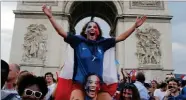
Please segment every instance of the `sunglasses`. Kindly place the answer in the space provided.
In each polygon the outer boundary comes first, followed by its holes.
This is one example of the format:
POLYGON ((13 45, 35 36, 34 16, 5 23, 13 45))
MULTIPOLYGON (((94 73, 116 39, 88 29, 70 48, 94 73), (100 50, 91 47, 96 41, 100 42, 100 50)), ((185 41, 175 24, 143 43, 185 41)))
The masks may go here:
POLYGON ((34 91, 30 89, 25 89, 24 91, 25 95, 30 96, 32 96, 34 94, 35 97, 37 98, 41 98, 42 94, 42 93, 38 91, 34 91))

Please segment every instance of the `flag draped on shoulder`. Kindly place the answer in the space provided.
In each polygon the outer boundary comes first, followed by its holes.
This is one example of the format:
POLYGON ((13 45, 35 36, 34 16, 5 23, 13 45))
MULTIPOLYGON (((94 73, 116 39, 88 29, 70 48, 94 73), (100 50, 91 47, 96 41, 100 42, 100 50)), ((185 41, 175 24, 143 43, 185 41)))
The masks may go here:
MULTIPOLYGON (((75 69, 74 68, 74 52, 72 48, 68 44, 67 51, 67 55, 65 61, 64 66, 60 73, 58 77, 58 82, 55 94, 55 100, 70 100, 70 96, 72 91, 73 78, 73 74, 75 69)), ((113 91, 109 94, 114 94, 115 90, 116 89, 112 87, 117 87, 117 81, 118 83, 117 76, 117 68, 115 62, 115 48, 111 48, 105 52, 103 62, 103 77, 102 75, 103 80, 106 85, 104 89, 107 89, 111 91, 113 91), (111 88, 109 89, 107 88, 111 88)))

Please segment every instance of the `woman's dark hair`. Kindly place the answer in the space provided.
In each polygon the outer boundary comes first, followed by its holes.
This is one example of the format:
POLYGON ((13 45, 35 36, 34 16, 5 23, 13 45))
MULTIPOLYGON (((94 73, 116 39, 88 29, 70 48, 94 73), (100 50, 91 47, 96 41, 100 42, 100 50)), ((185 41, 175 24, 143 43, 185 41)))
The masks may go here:
POLYGON ((100 27, 98 23, 94 21, 90 21, 86 23, 82 29, 81 33, 79 34, 81 35, 86 38, 87 38, 87 36, 85 32, 87 27, 89 23, 94 22, 98 27, 98 29, 100 33, 98 37, 97 36, 97 40, 101 39, 102 37, 102 32, 100 27))
POLYGON ((51 75, 53 79, 53 82, 56 83, 56 80, 54 78, 52 73, 51 72, 47 72, 45 75, 45 80, 47 75, 51 75))
POLYGON ((20 81, 25 77, 23 76, 26 76, 30 74, 32 74, 26 70, 22 71, 19 73, 19 74, 17 78, 16 85, 18 85, 20 81))
POLYGON ((121 88, 120 95, 120 100, 125 100, 125 99, 122 94, 123 94, 123 90, 126 89, 131 89, 132 91, 132 99, 130 100, 140 100, 140 96, 138 90, 134 84, 132 83, 128 83, 124 84, 121 88))
POLYGON ((47 75, 51 75, 53 78, 53 74, 51 72, 47 72, 46 74, 45 72, 45 79, 47 75))
POLYGON ((148 83, 144 83, 144 85, 147 89, 152 87, 151 86, 149 83, 148 83))
POLYGON ((37 77, 30 74, 28 75, 23 77, 23 79, 19 82, 18 87, 18 93, 21 97, 23 94, 25 89, 29 87, 29 86, 36 85, 37 85, 40 90, 41 93, 42 91, 42 95, 40 99, 40 100, 44 98, 44 97, 47 93, 48 91, 47 84, 44 78, 42 77, 37 77))

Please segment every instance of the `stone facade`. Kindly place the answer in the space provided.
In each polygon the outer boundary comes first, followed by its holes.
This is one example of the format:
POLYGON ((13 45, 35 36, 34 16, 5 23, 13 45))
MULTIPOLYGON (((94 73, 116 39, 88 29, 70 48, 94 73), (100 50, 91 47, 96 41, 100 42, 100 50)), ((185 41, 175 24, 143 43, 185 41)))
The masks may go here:
POLYGON ((54 73, 64 64, 65 57, 67 56, 66 51, 68 46, 60 36, 55 31, 45 15, 43 13, 41 9, 42 4, 45 3, 48 5, 52 6, 53 15, 56 19, 57 23, 61 24, 65 31, 73 31, 76 24, 80 20, 92 14, 99 17, 103 19, 110 25, 111 29, 110 35, 115 36, 119 35, 130 27, 135 21, 136 16, 147 15, 148 20, 127 39, 125 41, 121 42, 116 45, 116 59, 120 62, 118 70, 121 68, 123 68, 129 71, 133 69, 137 69, 142 70, 147 74, 147 80, 154 79, 160 80, 164 79, 165 75, 173 71, 172 67, 171 34, 171 25, 170 21, 173 16, 170 16, 168 11, 167 2, 159 1, 103 1, 105 2, 98 1, 94 2, 88 1, 35 1, 19 1, 17 6, 17 10, 14 11, 15 15, 15 20, 14 31, 11 50, 10 59, 10 63, 17 63, 23 66, 21 68, 22 70, 26 69, 33 72, 38 75, 44 75, 45 72, 50 71, 54 73))

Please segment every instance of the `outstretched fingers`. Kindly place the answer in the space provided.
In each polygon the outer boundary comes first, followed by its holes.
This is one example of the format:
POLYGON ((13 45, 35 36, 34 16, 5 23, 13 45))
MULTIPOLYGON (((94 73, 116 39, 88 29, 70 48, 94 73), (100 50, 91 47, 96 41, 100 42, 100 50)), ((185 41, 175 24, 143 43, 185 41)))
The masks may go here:
POLYGON ((136 19, 136 21, 139 20, 139 16, 137 16, 136 19))
POLYGON ((46 8, 46 4, 43 4, 42 7, 43 9, 46 8))
MULTIPOLYGON (((43 11, 45 9, 48 9, 47 5, 45 4, 43 4, 42 7, 43 11)), ((51 10, 51 8, 53 7, 49 6, 49 10, 51 10)))
POLYGON ((43 4, 42 7, 43 12, 46 8, 46 4, 43 4))
POLYGON ((144 22, 145 21, 147 17, 145 16, 144 16, 140 19, 144 22))

